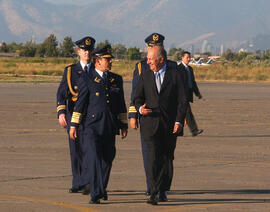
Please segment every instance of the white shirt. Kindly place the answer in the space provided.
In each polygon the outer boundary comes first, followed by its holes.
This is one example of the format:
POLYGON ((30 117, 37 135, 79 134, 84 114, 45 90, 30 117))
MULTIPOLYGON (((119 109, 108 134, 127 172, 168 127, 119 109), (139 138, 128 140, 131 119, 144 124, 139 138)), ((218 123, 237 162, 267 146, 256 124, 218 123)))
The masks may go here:
POLYGON ((89 64, 85 64, 81 61, 80 60, 80 64, 83 70, 84 70, 85 66, 87 66, 87 70, 89 73, 89 67, 90 69, 91 61, 89 64))
POLYGON ((103 72, 97 69, 95 69, 97 73, 101 76, 102 79, 103 76, 103 72))

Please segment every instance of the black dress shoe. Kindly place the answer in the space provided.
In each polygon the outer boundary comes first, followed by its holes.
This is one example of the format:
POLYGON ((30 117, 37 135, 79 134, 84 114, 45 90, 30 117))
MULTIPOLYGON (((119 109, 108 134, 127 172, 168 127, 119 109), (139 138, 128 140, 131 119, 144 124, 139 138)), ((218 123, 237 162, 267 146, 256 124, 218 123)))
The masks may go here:
POLYGON ((202 133, 203 131, 203 129, 198 129, 200 130, 197 130, 193 132, 192 131, 192 136, 196 136, 202 133))
POLYGON ((108 200, 108 195, 106 190, 104 193, 103 200, 108 200))
POLYGON ((168 201, 166 191, 164 192, 159 192, 159 201, 162 202, 167 202, 168 201))
POLYGON ((70 188, 69 191, 69 193, 78 193, 79 192, 79 188, 70 188))
POLYGON ((83 195, 89 195, 90 193, 90 185, 87 185, 83 187, 82 192, 83 195))
POLYGON ((146 196, 150 196, 150 191, 147 190, 145 193, 146 196))
POLYGON ((100 199, 98 198, 91 198, 89 202, 89 204, 100 204, 100 199))
POLYGON ((148 200, 147 201, 148 204, 157 205, 158 203, 156 196, 157 195, 151 194, 148 200))

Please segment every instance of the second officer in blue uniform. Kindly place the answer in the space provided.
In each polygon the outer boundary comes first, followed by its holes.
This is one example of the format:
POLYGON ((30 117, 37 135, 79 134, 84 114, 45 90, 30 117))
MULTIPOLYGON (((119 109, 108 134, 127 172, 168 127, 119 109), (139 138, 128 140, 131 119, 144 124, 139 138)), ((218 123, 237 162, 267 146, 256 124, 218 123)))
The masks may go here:
POLYGON ((80 125, 82 125, 84 129, 84 142, 86 142, 88 146, 86 155, 89 164, 90 182, 90 190, 91 198, 89 203, 94 204, 99 204, 101 199, 107 200, 108 196, 106 190, 108 183, 113 160, 114 160, 116 151, 115 144, 115 135, 121 131, 122 138, 127 137, 127 118, 123 87, 123 82, 122 77, 109 71, 112 65, 112 61, 111 46, 107 44, 104 48, 95 50, 92 54, 94 58, 95 68, 90 74, 90 81, 81 78, 79 81, 79 88, 78 99, 72 116, 71 125, 73 126, 70 130, 70 138, 75 139, 77 135, 76 129, 80 125), (87 111, 85 115, 82 114, 85 107, 87 111))

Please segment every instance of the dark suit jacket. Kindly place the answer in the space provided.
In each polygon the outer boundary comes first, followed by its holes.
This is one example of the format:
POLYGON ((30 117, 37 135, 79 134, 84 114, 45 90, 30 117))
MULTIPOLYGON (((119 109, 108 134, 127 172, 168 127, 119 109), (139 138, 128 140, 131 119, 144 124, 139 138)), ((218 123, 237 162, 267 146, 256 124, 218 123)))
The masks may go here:
POLYGON ((195 80, 193 69, 191 66, 188 66, 189 68, 192 84, 192 88, 193 89, 189 88, 188 81, 188 77, 187 72, 185 67, 181 62, 178 67, 179 69, 182 73, 184 78, 185 84, 185 91, 187 99, 189 102, 193 102, 193 94, 194 92, 197 97, 198 95, 199 97, 200 93, 199 89, 195 80))
POLYGON ((167 66, 163 82, 161 86, 160 94, 158 94, 157 90, 154 76, 154 72, 149 69, 149 67, 141 74, 139 80, 134 98, 135 102, 135 106, 138 112, 141 106, 146 102, 146 107, 152 109, 152 113, 146 116, 141 116, 141 129, 143 136, 147 137, 152 136, 157 132, 159 126, 162 125, 168 134, 172 134, 175 122, 179 122, 184 126, 184 120, 186 112, 187 103, 184 90, 183 82, 181 77, 181 73, 178 71, 176 67, 172 67, 167 64, 167 66))

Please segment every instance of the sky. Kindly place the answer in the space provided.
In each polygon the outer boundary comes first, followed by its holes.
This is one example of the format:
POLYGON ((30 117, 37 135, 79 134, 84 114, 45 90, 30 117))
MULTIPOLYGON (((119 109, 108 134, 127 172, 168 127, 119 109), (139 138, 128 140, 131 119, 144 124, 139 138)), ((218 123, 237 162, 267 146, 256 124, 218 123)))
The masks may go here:
POLYGON ((70 4, 75 5, 73 4, 77 5, 81 5, 90 3, 98 1, 99 0, 44 0, 44 1, 55 4, 70 4))

